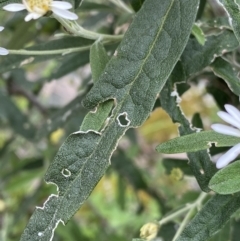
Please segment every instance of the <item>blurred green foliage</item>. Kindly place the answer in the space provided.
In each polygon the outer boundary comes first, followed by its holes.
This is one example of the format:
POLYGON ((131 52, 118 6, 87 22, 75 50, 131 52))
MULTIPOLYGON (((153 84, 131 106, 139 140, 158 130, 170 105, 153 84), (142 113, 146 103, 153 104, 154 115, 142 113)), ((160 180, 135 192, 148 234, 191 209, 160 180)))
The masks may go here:
MULTIPOLYGON (((79 53, 72 53, 66 56, 59 55, 43 56, 26 56, 10 55, 6 57, 0 56, 0 204, 0 240, 7 241, 18 241, 36 205, 42 206, 50 194, 57 194, 56 186, 47 184, 43 181, 45 173, 61 145, 68 135, 78 130, 87 112, 80 103, 93 84, 89 63, 89 50, 79 53)), ((167 140, 171 136, 176 134, 173 126, 163 113, 159 113, 157 108, 164 105, 163 100, 160 104, 156 102, 154 113, 140 130, 129 130, 121 141, 111 160, 112 164, 87 201, 71 220, 64 227, 60 222, 53 240, 57 241, 85 241, 96 240, 101 241, 112 240, 116 241, 131 240, 139 235, 139 231, 143 224, 154 221, 158 221, 166 214, 182 205, 195 201, 201 191, 186 160, 187 156, 168 157, 166 158, 155 152, 156 143, 167 140), (161 123, 157 122, 161 117, 161 123), (183 175, 180 179, 179 173, 183 175)), ((1 45, 9 49, 35 48, 40 49, 64 48, 68 47, 65 40, 61 42, 59 35, 65 31, 55 19, 42 17, 38 21, 24 22, 22 13, 11 14, 1 11, 0 16, 1 25, 5 26, 4 33, 1 33, 1 45)), ((100 33, 111 34, 124 34, 133 18, 131 14, 124 12, 109 1, 87 1, 82 2, 81 7, 76 10, 79 15, 79 23, 84 27, 100 33)), ((219 107, 206 105, 201 106, 201 114, 206 118, 219 108, 223 108, 224 103, 238 104, 238 96, 232 93, 228 86, 219 75, 215 76, 213 72, 202 71, 212 60, 212 54, 223 52, 222 48, 209 53, 209 63, 205 58, 206 66, 200 66, 200 69, 191 70, 192 59, 188 60, 188 48, 182 58, 185 63, 189 72, 186 78, 192 75, 189 83, 193 86, 203 83, 198 79, 209 79, 204 84, 204 90, 200 94, 200 98, 211 95, 219 107), (192 74, 201 71, 198 76, 192 74)), ((203 22, 202 29, 205 34, 210 32, 219 33, 219 27, 225 26, 223 36, 232 40, 228 51, 234 51, 238 44, 228 26, 214 10, 206 1, 202 1, 197 17, 203 22), (219 20, 219 26, 213 27, 212 16, 219 20)), ((171 241, 176 231, 176 224, 181 224, 181 218, 176 218, 175 222, 164 224, 159 231, 159 237, 163 237, 165 241, 171 241)), ((179 93, 183 94, 183 108, 190 110, 189 101, 198 102, 198 94, 194 93, 193 89, 186 85, 179 89, 179 93), (190 99, 184 100, 185 91, 193 93, 190 99)), ((189 45, 195 46, 202 51, 208 52, 215 43, 215 35, 206 40, 209 47, 204 50, 191 35, 189 45)), ((65 37, 76 47, 92 44, 93 40, 71 37, 65 37)), ((232 226, 228 223, 222 231, 228 237, 229 229, 234 226, 233 233, 236 241, 238 218, 237 214, 231 221, 232 226)), ((124 1, 137 12, 144 1, 136 0, 124 1)), ((108 55, 113 55, 119 43, 105 44, 108 55)), ((235 62, 231 53, 226 53, 225 58, 229 61, 235 62)), ((196 115, 193 121, 202 126, 201 118, 196 115)), ((193 115, 198 112, 194 106, 189 115, 193 115)), ((215 61, 211 68, 218 68, 215 61)), ((211 240, 221 240, 214 236, 211 240)), ((5 1, 0 1, 1 7, 5 1)), ((217 117, 213 116, 208 121, 217 117)))

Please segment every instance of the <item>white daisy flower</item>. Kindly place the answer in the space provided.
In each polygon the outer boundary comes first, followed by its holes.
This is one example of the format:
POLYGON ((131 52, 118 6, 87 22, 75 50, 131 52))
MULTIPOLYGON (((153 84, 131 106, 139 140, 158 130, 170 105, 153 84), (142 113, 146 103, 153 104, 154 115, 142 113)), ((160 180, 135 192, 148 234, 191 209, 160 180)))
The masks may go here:
MULTIPOLYGON (((240 111, 235 107, 231 105, 227 104, 224 106, 227 112, 221 111, 217 113, 219 117, 229 124, 233 126, 233 127, 222 124, 213 124, 211 127, 213 130, 219 133, 232 136, 239 137, 240 137, 240 111)), ((234 146, 230 149, 217 160, 216 167, 219 169, 224 167, 234 160, 240 153, 240 143, 234 146)))
POLYGON ((7 11, 14 12, 20 11, 25 9, 29 12, 27 16, 25 17, 25 21, 29 21, 32 19, 37 19, 41 17, 47 13, 47 12, 52 11, 52 12, 60 17, 71 20, 75 20, 79 17, 74 13, 67 10, 72 8, 72 5, 68 2, 63 1, 43 0, 22 0, 22 4, 18 3, 15 3, 9 4, 3 7, 3 9, 7 11))
MULTIPOLYGON (((8 55, 9 51, 7 49, 0 47, 0 55, 8 55)), ((1 26, 0 26, 0 32, 5 28, 1 26)))

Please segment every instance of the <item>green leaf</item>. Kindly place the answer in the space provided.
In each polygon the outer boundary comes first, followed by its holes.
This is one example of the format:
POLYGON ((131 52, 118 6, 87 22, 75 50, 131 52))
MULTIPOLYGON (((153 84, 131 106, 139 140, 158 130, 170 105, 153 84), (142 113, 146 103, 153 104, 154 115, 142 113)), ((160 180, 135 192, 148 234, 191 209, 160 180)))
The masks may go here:
POLYGON ((230 164, 216 173, 212 178, 210 181, 209 186, 211 189, 217 193, 222 194, 230 194, 235 193, 240 191, 240 181, 239 177, 240 165, 240 161, 233 162, 235 163, 230 164))
POLYGON ((184 71, 185 75, 185 79, 187 79, 192 75, 197 73, 206 67, 211 63, 212 63, 217 56, 221 56, 225 53, 229 52, 237 48, 239 44, 233 33, 230 31, 226 30, 216 36, 214 35, 207 37, 207 40, 204 46, 200 45, 196 39, 190 39, 181 57, 181 61, 184 71))
POLYGON ((79 123, 81 123, 81 121, 86 113, 86 111, 82 106, 80 103, 82 100, 85 94, 79 94, 77 97, 68 104, 61 109, 55 113, 49 118, 46 121, 39 129, 36 136, 36 139, 40 140, 42 138, 61 127, 63 127, 69 120, 73 118, 77 118, 79 123))
POLYGON ((1 92, 0 93, 0 121, 4 122, 8 122, 13 130, 18 134, 19 134, 28 139, 33 139, 35 131, 34 127, 33 126, 29 121, 27 117, 27 116, 24 115, 12 101, 9 97, 1 92))
POLYGON ((102 73, 110 59, 110 57, 108 56, 106 51, 103 45, 100 41, 96 41, 91 47, 90 52, 90 63, 92 74, 93 81, 96 82, 99 77, 102 73))
POLYGON ((51 195, 42 208, 37 208, 33 214, 20 240, 43 241, 51 240, 54 230, 59 222, 66 223, 85 201, 110 164, 109 160, 119 140, 130 127, 136 127, 140 125, 146 120, 154 105, 157 95, 166 82, 187 43, 198 8, 198 0, 172 0, 166 1, 146 0, 143 6, 134 19, 119 47, 100 77, 91 90, 84 101, 85 106, 92 109, 108 99, 115 99, 115 107, 106 127, 102 132, 95 132, 88 130, 88 132, 77 132, 70 135, 60 149, 46 174, 45 179, 48 183, 53 183, 58 186, 59 196, 51 195))
POLYGON ((60 237, 61 240, 70 241, 90 241, 91 239, 85 235, 84 236, 84 232, 81 228, 78 221, 73 219, 71 220, 70 220, 66 226, 60 225, 58 227, 56 231, 57 237, 60 237))
POLYGON ((132 161, 132 160, 127 157, 123 150, 119 149, 118 148, 117 155, 113 157, 112 163, 112 167, 118 172, 120 177, 122 177, 126 178, 133 187, 137 190, 144 190, 147 192, 149 192, 147 184, 145 180, 144 179, 142 174, 138 168, 132 161))
POLYGON ((231 64, 225 60, 219 57, 220 58, 216 58, 214 62, 211 65, 213 71, 215 75, 221 78, 225 81, 232 92, 239 96, 240 96, 240 81, 238 77, 238 71, 234 70, 231 64))
POLYGON ((89 63, 89 50, 78 53, 70 54, 66 56, 65 56, 58 66, 57 66, 52 74, 46 79, 50 80, 54 79, 58 79, 67 74, 71 73, 71 72, 76 70, 76 69, 81 67, 88 63, 89 63))
POLYGON ((229 21, 231 21, 231 24, 236 37, 240 43, 240 21, 239 8, 240 10, 238 3, 234 0, 219 0, 219 2, 221 2, 225 8, 229 15, 229 21))
POLYGON ((165 158, 167 159, 163 159, 163 164, 166 170, 166 173, 169 175, 171 172, 173 168, 179 168, 185 173, 183 174, 190 175, 192 176, 193 174, 190 169, 189 165, 188 164, 188 160, 177 159, 165 158))
POLYGON ((230 230, 231 232, 230 227, 230 222, 228 222, 223 228, 212 237, 209 241, 227 241, 225 240, 234 241, 231 239, 230 230))
POLYGON ((240 236, 240 228, 239 230, 240 220, 238 219, 232 218, 231 223, 231 236, 229 240, 234 241, 238 241, 240 236))
POLYGON ((157 236, 160 237, 160 241, 162 238, 162 240, 167 241, 172 241, 176 231, 176 223, 172 222, 168 222, 170 223, 167 223, 161 226, 157 236))
POLYGON ((203 129, 204 128, 203 125, 202 120, 199 113, 195 113, 192 118, 192 121, 191 121, 194 127, 195 126, 197 128, 203 129))
POLYGON ((13 175, 11 179, 5 187, 5 191, 10 192, 15 192, 19 190, 23 189, 23 190, 27 188, 29 184, 33 180, 37 178, 39 178, 43 176, 43 169, 40 170, 42 171, 38 170, 31 170, 31 172, 24 171, 17 175, 13 175))
MULTIPOLYGON (((168 113, 174 123, 180 123, 179 132, 181 136, 188 135, 195 132, 197 131, 191 127, 191 125, 184 115, 179 105, 178 99, 176 91, 174 92, 171 90, 176 89, 174 81, 181 81, 184 76, 182 70, 181 65, 178 63, 175 68, 171 75, 169 80, 163 89, 160 94, 160 99, 162 108, 168 113)), ((206 192, 210 191, 208 185, 211 178, 216 171, 215 165, 211 161, 209 154, 205 149, 200 151, 187 153, 189 161, 190 168, 192 172, 196 178, 201 189, 206 192)))
POLYGON ((136 12, 140 9, 142 5, 145 0, 130 0, 130 2, 133 8, 136 12))
POLYGON ((99 131, 103 128, 106 123, 107 125, 107 119, 111 110, 112 110, 113 106, 113 101, 111 100, 109 100, 105 102, 100 104, 96 111, 97 112, 89 112, 84 119, 82 124, 80 128, 80 131, 86 131, 90 130, 99 131))
POLYGON ((207 1, 208 0, 200 0, 200 3, 197 15, 197 19, 196 17, 197 20, 201 18, 203 14, 207 1))
POLYGON ((105 4, 103 3, 90 2, 86 1, 82 1, 81 8, 81 12, 84 11, 90 11, 94 10, 99 11, 106 11, 111 12, 113 10, 110 5, 107 5, 107 1, 105 4))
POLYGON ((223 110, 225 109, 224 106, 225 104, 231 102, 232 100, 233 94, 232 92, 226 93, 226 92, 223 87, 222 89, 221 79, 220 82, 217 78, 214 85, 214 80, 210 83, 213 83, 213 85, 206 88, 207 92, 208 93, 212 96, 219 107, 219 108, 223 110))
POLYGON ((240 208, 240 193, 235 195, 217 195, 210 199, 201 210, 188 225, 180 236, 176 241, 203 241, 207 240, 211 237, 227 223, 231 216, 236 210, 240 208))
POLYGON ((192 34, 195 36, 196 40, 200 43, 198 44, 204 45, 206 40, 205 36, 201 28, 196 24, 195 23, 192 29, 192 34))
MULTIPOLYGON (((62 54, 56 54, 34 55, 10 55, 4 56, 0 62, 0 73, 3 73, 12 69, 14 69, 22 66, 27 64, 34 63, 42 61, 45 61, 50 59, 55 58, 66 58, 66 54, 68 54, 68 53, 68 49, 72 48, 85 47, 90 49, 90 47, 93 42, 94 41, 90 40, 84 39, 80 37, 65 37, 60 39, 50 41, 45 43, 26 48, 26 50, 48 51, 66 49, 66 53, 65 53, 64 57, 62 57, 62 54)), ((76 53, 69 53, 69 54, 74 55, 76 55, 76 53)), ((80 59, 81 53, 78 53, 80 59)))
POLYGON ((83 1, 84 0, 74 0, 74 4, 75 2, 74 7, 75 9, 81 6, 81 5, 83 1))
POLYGON ((210 148, 210 147, 213 142, 216 146, 220 147, 225 146, 232 146, 239 143, 240 142, 240 138, 226 135, 218 133, 214 131, 204 131, 200 132, 194 133, 187 135, 186 135, 172 139, 157 146, 156 149, 158 152, 165 153, 176 153, 193 152, 210 148))
POLYGON ((203 24, 203 27, 207 28, 209 30, 208 28, 213 29, 217 29, 221 30, 225 29, 232 30, 232 26, 231 28, 229 21, 229 18, 224 16, 220 16, 222 17, 217 17, 213 19, 210 19, 209 21, 201 23, 203 24))
MULTIPOLYGON (((114 104, 112 100, 109 100, 100 104, 98 107, 95 112, 89 112, 84 119, 82 124, 80 128, 81 131, 86 131, 90 130, 99 131, 104 127, 104 125, 108 123, 106 121, 112 109, 114 104)), ((96 82, 102 73, 110 59, 103 45, 98 41, 96 41, 92 46, 90 50, 90 62, 92 73, 93 81, 96 82)))
MULTIPOLYGON (((165 210, 167 210, 164 200, 158 192, 151 188, 149 188, 147 182, 146 182, 142 172, 134 163, 131 159, 131 158, 127 157, 126 153, 127 152, 118 148, 116 153, 115 154, 112 159, 112 163, 111 164, 113 169, 115 169, 121 179, 126 179, 129 183, 136 191, 141 190, 143 190, 156 200, 159 205, 161 209, 163 214, 164 214, 165 210)), ((126 134, 129 134, 129 130, 128 133, 126 134)))

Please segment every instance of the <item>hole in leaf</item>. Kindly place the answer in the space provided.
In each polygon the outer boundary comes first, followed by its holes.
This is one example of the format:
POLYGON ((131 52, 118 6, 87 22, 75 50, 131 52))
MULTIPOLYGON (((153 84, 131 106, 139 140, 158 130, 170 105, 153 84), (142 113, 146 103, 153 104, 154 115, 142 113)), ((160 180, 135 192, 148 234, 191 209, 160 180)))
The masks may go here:
POLYGON ((205 173, 203 169, 200 169, 200 172, 203 176, 205 173))
POLYGON ((64 177, 68 177, 71 176, 71 172, 67 169, 63 169, 62 172, 61 172, 64 177))
POLYGON ((126 112, 125 112, 121 114, 117 117, 118 122, 120 126, 125 127, 129 126, 130 122, 130 119, 129 121, 128 116, 126 112))

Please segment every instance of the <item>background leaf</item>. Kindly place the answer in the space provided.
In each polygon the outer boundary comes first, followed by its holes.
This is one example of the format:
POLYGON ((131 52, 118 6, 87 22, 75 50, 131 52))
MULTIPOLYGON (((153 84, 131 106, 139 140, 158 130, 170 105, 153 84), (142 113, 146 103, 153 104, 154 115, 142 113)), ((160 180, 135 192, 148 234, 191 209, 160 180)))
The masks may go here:
MULTIPOLYGON (((178 100, 178 94, 176 91, 172 92, 172 89, 174 89, 175 82, 172 80, 181 81, 184 77, 184 73, 182 70, 181 65, 176 65, 176 66, 169 80, 161 92, 160 97, 161 105, 164 110, 168 113, 174 123, 180 123, 179 130, 180 135, 188 135, 193 133, 196 131, 191 125, 184 115, 179 105, 178 100)), ((200 151, 194 152, 188 152, 187 155, 190 162, 189 163, 192 172, 196 178, 202 190, 208 192, 209 190, 208 184, 212 176, 216 171, 214 165, 211 160, 208 152, 204 150, 200 151)))
POLYGON ((197 241, 208 240, 212 236, 220 229, 221 229, 230 218, 230 217, 240 206, 240 198, 239 194, 233 195, 235 196, 229 195, 224 196, 220 195, 213 196, 211 200, 209 200, 199 213, 198 213, 186 228, 177 240, 178 241, 197 241))
POLYGON ((200 44, 203 45, 204 45, 206 40, 205 37, 205 36, 201 28, 196 24, 195 24, 192 29, 192 33, 200 44))
POLYGON ((10 99, 8 96, 0 92, 0 121, 5 122, 10 122, 10 124, 15 132, 23 136, 28 139, 29 139, 33 138, 34 134, 34 130, 35 131, 33 126, 28 119, 17 107, 10 99))
POLYGON ((240 87, 238 75, 238 72, 234 70, 230 63, 226 61, 219 57, 220 58, 216 58, 216 59, 211 65, 211 66, 213 69, 214 74, 221 78, 225 80, 232 92, 239 96, 240 94, 240 87))
MULTIPOLYGON (((59 39, 50 41, 42 44, 36 45, 32 47, 26 48, 26 50, 46 51, 57 50, 73 48, 84 47, 89 46, 89 50, 93 41, 81 38, 82 37, 67 37, 59 39)), ((0 73, 3 73, 12 69, 20 67, 26 64, 49 60, 50 59, 63 56, 60 54, 56 54, 36 55, 32 54, 34 55, 9 55, 4 57, 0 63, 1 63, 0 68, 0 73)), ((79 58, 81 58, 81 53, 78 53, 79 58)), ((75 55, 77 54, 73 53, 69 55, 72 55, 77 56, 75 55)), ((68 53, 66 49, 66 54, 68 53)))
POLYGON ((240 30, 239 25, 240 21, 239 16, 239 6, 237 2, 232 0, 219 0, 223 5, 230 16, 231 20, 231 24, 233 28, 234 34, 235 32, 236 37, 240 43, 240 30))
POLYGON ((94 82, 96 82, 98 78, 99 78, 106 66, 110 59, 103 45, 100 41, 96 41, 91 47, 90 52, 90 61, 92 76, 94 82))
POLYGON ((130 2, 134 10, 137 12, 141 7, 144 2, 144 0, 130 0, 130 2))

